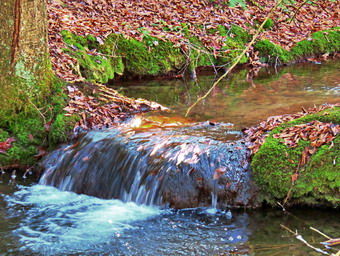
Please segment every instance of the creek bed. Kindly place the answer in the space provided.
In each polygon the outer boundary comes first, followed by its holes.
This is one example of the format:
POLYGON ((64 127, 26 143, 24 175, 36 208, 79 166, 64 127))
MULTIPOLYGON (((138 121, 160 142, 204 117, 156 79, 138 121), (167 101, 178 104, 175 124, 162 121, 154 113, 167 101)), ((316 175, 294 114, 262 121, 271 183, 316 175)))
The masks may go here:
POLYGON ((239 210, 232 210, 220 211, 207 208, 185 209, 176 211, 172 210, 161 210, 156 207, 137 205, 133 203, 124 203, 119 200, 106 200, 84 195, 79 195, 72 192, 60 191, 53 187, 37 185, 29 186, 25 185, 17 187, 1 183, 2 194, 0 228, 1 241, 0 246, 0 255, 225 255, 229 253, 237 255, 320 255, 297 240, 289 233, 280 227, 280 223, 293 230, 297 230, 305 239, 315 246, 322 248, 319 242, 326 241, 324 237, 309 229, 310 226, 317 228, 333 238, 339 236, 340 225, 339 221, 340 215, 337 210, 313 209, 293 209, 289 211, 294 215, 284 213, 281 209, 239 210))
MULTIPOLYGON (((59 190, 53 187, 36 184, 35 180, 17 178, 13 182, 8 174, 0 175, 0 255, 236 255, 320 255, 296 239, 279 225, 281 224, 299 232, 309 243, 325 250, 320 243, 326 239, 319 234, 309 229, 310 225, 335 238, 340 236, 339 210, 325 209, 296 208, 290 210, 290 215, 279 209, 264 208, 256 210, 228 209, 221 210, 210 207, 176 210, 166 209, 155 206, 140 205, 115 199, 105 199, 59 190)), ((340 102, 340 61, 331 61, 321 65, 309 64, 299 65, 283 68, 276 73, 270 69, 261 71, 258 77, 251 81, 246 81, 247 71, 243 70, 226 79, 211 95, 195 108, 190 119, 183 118, 186 108, 208 89, 215 77, 210 75, 199 76, 198 83, 183 80, 134 82, 113 85, 122 90, 127 96, 142 97, 157 101, 175 111, 170 113, 146 114, 149 119, 160 120, 166 118, 184 123, 213 121, 224 124, 213 129, 207 128, 189 130, 194 136, 202 136, 223 142, 240 138, 240 128, 256 124, 269 116, 296 112, 316 104, 340 102)))
MULTIPOLYGON (((271 69, 261 69, 257 77, 248 81, 249 71, 244 69, 221 81, 208 97, 192 109, 189 120, 196 121, 203 121, 210 120, 218 122, 233 123, 236 129, 240 129, 257 124, 270 116, 294 113, 310 107, 326 103, 340 103, 340 60, 330 61, 320 65, 309 63, 283 67, 277 70, 271 69)), ((197 82, 185 80, 131 81, 113 84, 114 88, 119 90, 129 97, 139 97, 158 102, 174 111, 167 116, 184 117, 188 107, 196 101, 197 97, 205 94, 212 84, 216 76, 210 73, 199 76, 197 82)), ((164 116, 165 112, 160 114, 164 116)))

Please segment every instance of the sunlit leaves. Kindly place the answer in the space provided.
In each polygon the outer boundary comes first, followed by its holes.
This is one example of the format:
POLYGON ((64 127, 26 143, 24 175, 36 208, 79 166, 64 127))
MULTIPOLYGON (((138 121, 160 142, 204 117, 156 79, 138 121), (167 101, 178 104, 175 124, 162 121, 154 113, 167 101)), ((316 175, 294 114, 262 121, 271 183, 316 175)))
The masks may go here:
MULTIPOLYGON (((334 136, 338 134, 339 130, 339 125, 329 124, 324 124, 317 121, 311 122, 313 123, 297 126, 299 127, 288 128, 278 134, 275 134, 274 137, 279 138, 286 144, 292 147, 296 147, 299 140, 311 140, 311 148, 319 147, 325 143, 329 143, 333 140, 334 136)), ((340 106, 340 104, 331 104, 329 105, 322 105, 318 107, 311 108, 307 110, 303 108, 303 111, 296 114, 289 114, 278 116, 273 116, 262 122, 258 125, 245 129, 244 132, 246 135, 246 140, 250 142, 249 148, 252 154, 256 153, 264 142, 270 131, 279 126, 283 123, 288 122, 306 115, 318 112, 336 106, 340 106)))
MULTIPOLYGON (((104 0, 86 0, 82 1, 62 0, 49 0, 49 38, 51 61, 56 74, 66 80, 71 81, 82 79, 80 75, 79 66, 75 60, 60 49, 65 48, 60 32, 66 30, 81 36, 93 35, 99 44, 104 44, 106 37, 112 33, 116 33, 139 40, 145 40, 149 36, 172 42, 177 46, 188 52, 188 34, 197 37, 207 49, 212 49, 216 56, 225 42, 225 37, 220 34, 219 27, 222 26, 229 30, 232 24, 237 25, 247 30, 250 34, 254 33, 255 29, 265 18, 270 8, 274 5, 276 1, 262 0, 251 1, 239 0, 220 1, 188 0, 134 1, 120 0, 116 1, 104 0)), ((297 11, 297 7, 304 3, 304 0, 297 0, 293 1, 286 1, 284 5, 275 12, 272 18, 273 22, 271 29, 262 32, 261 38, 266 38, 286 49, 290 48, 297 42, 309 38, 311 33, 320 30, 328 29, 337 26, 339 7, 338 2, 326 1, 314 1, 314 4, 305 4, 297 11), (289 22, 296 11, 295 20, 289 22)), ((157 41, 152 40, 147 44, 154 45, 157 41)))
POLYGON ((12 143, 16 140, 12 137, 11 138, 7 138, 4 142, 0 142, 0 153, 4 153, 3 154, 12 147, 12 143))
MULTIPOLYGON (((68 105, 62 109, 66 112, 65 116, 77 115, 81 118, 76 124, 74 129, 76 130, 80 129, 85 130, 96 128, 101 128, 110 127, 119 122, 126 119, 130 114, 150 110, 166 110, 168 109, 154 102, 140 99, 135 100, 125 97, 114 90, 103 85, 97 84, 99 85, 92 84, 92 88, 87 90, 87 96, 75 86, 67 86, 69 100, 68 105), (90 96, 95 93, 98 97, 90 96)), ((135 128, 141 124, 134 123, 135 128)))

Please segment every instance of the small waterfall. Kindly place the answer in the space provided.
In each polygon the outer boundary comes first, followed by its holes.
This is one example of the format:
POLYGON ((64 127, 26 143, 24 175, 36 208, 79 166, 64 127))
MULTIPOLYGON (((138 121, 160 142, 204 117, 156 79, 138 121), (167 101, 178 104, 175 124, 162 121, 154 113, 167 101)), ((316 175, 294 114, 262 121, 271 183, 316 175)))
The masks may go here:
POLYGON ((212 201, 211 204, 211 208, 213 209, 217 209, 217 204, 218 196, 215 192, 211 192, 212 201))
POLYGON ((51 153, 43 163, 45 171, 40 180, 40 184, 54 186, 62 190, 85 194, 109 199, 114 198, 149 205, 169 205, 175 208, 183 208, 203 206, 210 206, 212 198, 214 208, 217 203, 217 197, 228 206, 251 206, 255 204, 254 198, 255 188, 251 181, 247 156, 247 149, 241 141, 230 143, 225 143, 203 136, 187 135, 189 129, 191 134, 193 128, 185 128, 174 130, 155 129, 147 131, 130 129, 111 129, 104 131, 93 131, 85 135, 75 146, 65 146, 51 153), (221 168, 226 171, 218 180, 214 177, 214 173, 221 168))

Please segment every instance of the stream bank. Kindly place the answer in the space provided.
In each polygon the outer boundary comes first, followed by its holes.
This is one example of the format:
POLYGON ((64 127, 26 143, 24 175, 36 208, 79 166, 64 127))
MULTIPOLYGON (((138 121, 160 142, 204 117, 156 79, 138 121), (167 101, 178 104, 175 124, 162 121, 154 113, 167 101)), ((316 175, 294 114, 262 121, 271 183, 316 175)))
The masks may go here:
MULTIPOLYGON (((196 109, 190 119, 178 118, 174 112, 164 112, 154 113, 155 117, 142 129, 167 129, 169 123, 187 125, 210 120, 213 126, 208 126, 201 130, 193 129, 190 136, 203 136, 209 135, 206 140, 216 140, 226 142, 243 138, 240 130, 246 126, 252 126, 272 114, 279 114, 298 111, 301 105, 307 109, 312 106, 311 101, 319 104, 327 101, 331 103, 338 102, 338 84, 337 61, 322 65, 310 64, 301 65, 301 69, 296 66, 279 69, 278 74, 271 79, 267 78, 269 73, 276 71, 268 69, 259 73, 259 77, 249 82, 247 72, 244 70, 229 77, 221 84, 207 101, 196 109), (231 123, 231 130, 220 129, 223 122, 231 123), (249 115, 249 110, 253 111, 254 115, 249 115), (310 80, 312 73, 315 80, 310 80)), ((57 116, 62 128, 62 119, 75 117, 77 121, 77 126, 68 126, 75 131, 86 131, 90 129, 105 129, 129 117, 122 115, 122 110, 127 111, 133 114, 142 110, 161 109, 161 105, 143 100, 130 100, 124 97, 116 91, 97 84, 86 83, 75 87, 69 85, 67 91, 71 100, 65 109, 69 113, 57 116), (102 100, 106 99, 107 105, 98 104, 92 94, 93 93, 102 100), (117 100, 114 105, 111 100, 117 100)), ((276 187, 278 177, 272 176, 275 171, 276 165, 272 165, 272 169, 266 172, 270 166, 266 162, 269 154, 260 150, 254 157, 253 166, 256 175, 255 179, 263 192, 257 201, 252 199, 252 203, 243 202, 234 204, 254 207, 265 201, 273 205, 278 201, 283 201, 287 195, 290 188, 292 176, 295 172, 304 147, 294 148, 293 155, 278 166, 285 166, 285 176, 278 178, 286 181, 286 186, 276 187), (271 175, 266 177, 267 172, 271 175)), ((122 88, 128 92, 163 103, 173 109, 179 114, 206 89, 213 80, 215 76, 203 76, 198 78, 198 83, 190 82, 186 85, 180 85, 184 80, 173 80, 168 82, 174 86, 161 85, 167 81, 152 81, 150 85, 140 87, 153 92, 144 94, 141 90, 136 90, 136 86, 130 87, 122 87, 116 83, 116 89, 122 88), (158 92, 154 84, 159 82, 158 92)), ((334 157, 331 156, 327 164, 329 170, 321 179, 314 179, 318 184, 309 183, 308 189, 292 191, 292 204, 305 204, 319 206, 337 206, 336 197, 340 186, 334 172, 334 157), (295 196, 299 200, 294 200, 295 196)), ((310 117, 337 124, 338 107, 323 115, 310 117)), ((313 157, 331 152, 335 153, 338 146, 338 138, 334 140, 335 145, 331 147, 329 143, 321 147, 321 152, 314 151, 313 157)), ((203 202, 205 206, 211 202, 210 192, 212 188, 210 185, 205 189, 203 202)), ((184 195, 180 201, 171 203, 181 208, 190 206, 183 203, 184 195)), ((303 175, 308 172, 301 171, 297 184, 305 179, 303 175)), ((282 152, 278 150, 278 154, 290 154, 288 148, 282 152)), ((60 129, 58 134, 65 134, 65 129, 60 129)), ((192 206, 198 206, 199 199, 192 206)), ((281 149, 286 145, 278 144, 281 149)), ((307 163, 314 163, 313 168, 315 167, 315 160, 307 163)), ((301 184, 293 189, 305 186, 301 184)), ((212 170, 210 179, 214 174, 214 170, 212 170)), ((223 197, 221 192, 220 203, 223 197)), ((250 192, 249 197, 254 197, 250 192)), ((315 175, 321 176, 320 172, 315 175)))
MULTIPOLYGON (((233 24, 230 28, 219 26, 220 36, 226 37, 222 46, 223 52, 218 54, 205 47, 196 36, 192 36, 184 23, 180 29, 192 47, 187 53, 168 40, 150 36, 148 32, 144 33, 140 41, 120 34, 110 34, 105 41, 99 40, 93 35, 82 36, 63 30, 61 34, 67 47, 63 48, 64 52, 73 58, 77 63, 74 72, 89 81, 101 83, 111 83, 115 77, 124 79, 129 78, 150 78, 160 76, 176 78, 189 75, 196 80, 196 69, 205 68, 227 70, 249 42, 252 37, 242 28, 233 24)), ((310 60, 316 62, 322 61, 338 53, 340 49, 340 33, 339 27, 313 33, 310 38, 297 43, 288 51, 267 39, 257 41, 254 45, 252 54, 245 55, 238 64, 246 64, 255 68, 268 65, 279 66, 310 60)))

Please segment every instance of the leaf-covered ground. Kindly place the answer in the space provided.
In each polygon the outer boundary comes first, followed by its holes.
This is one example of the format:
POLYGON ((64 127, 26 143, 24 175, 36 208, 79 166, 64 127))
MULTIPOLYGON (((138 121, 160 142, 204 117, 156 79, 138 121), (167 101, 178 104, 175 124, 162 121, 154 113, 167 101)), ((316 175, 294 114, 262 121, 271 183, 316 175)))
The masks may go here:
MULTIPOLYGON (((99 43, 103 42, 107 36, 113 33, 122 34, 127 37, 142 39, 144 31, 162 40, 169 40, 185 51, 187 40, 181 30, 185 23, 192 35, 198 37, 205 46, 215 52, 219 50, 225 37, 219 35, 218 28, 219 24, 229 28, 233 23, 247 30, 250 34, 254 34, 257 27, 265 18, 275 3, 271 0, 254 0, 250 1, 238 0, 225 1, 221 0, 151 0, 147 1, 125 0, 49 0, 49 39, 52 64, 56 74, 67 81, 72 81, 80 78, 71 71, 76 62, 61 50, 64 46, 60 32, 65 29, 80 35, 95 35, 99 43)), ((276 9, 272 18, 273 22, 267 30, 263 31, 260 37, 264 39, 266 38, 286 49, 290 49, 295 43, 308 38, 314 32, 340 26, 340 0, 317 0, 313 1, 297 0, 285 0, 281 6, 276 9)))
MULTIPOLYGON (((338 135, 340 127, 338 124, 326 124, 315 121, 308 124, 299 125, 288 128, 273 137, 283 139, 283 143, 291 147, 296 147, 299 140, 311 140, 311 146, 314 148, 319 147, 327 143, 332 142, 334 138, 338 135)), ((246 134, 245 140, 250 142, 249 148, 252 154, 256 153, 264 142, 271 131, 283 124, 310 114, 317 113, 323 110, 340 106, 340 102, 336 104, 327 104, 305 110, 303 107, 303 111, 295 114, 288 114, 277 116, 272 116, 259 124, 244 130, 245 136, 246 134)))

